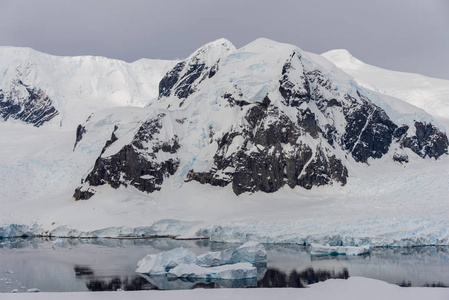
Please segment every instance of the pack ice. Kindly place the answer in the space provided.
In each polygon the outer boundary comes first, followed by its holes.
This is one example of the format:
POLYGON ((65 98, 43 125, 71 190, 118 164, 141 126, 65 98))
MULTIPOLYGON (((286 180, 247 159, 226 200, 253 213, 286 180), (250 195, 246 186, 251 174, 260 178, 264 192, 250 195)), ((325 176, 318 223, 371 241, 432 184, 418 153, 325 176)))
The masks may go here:
POLYGON ((167 275, 168 277, 183 278, 201 279, 205 278, 210 279, 236 279, 257 278, 257 268, 252 265, 254 263, 266 262, 266 250, 262 244, 255 242, 248 242, 235 249, 229 249, 222 251, 206 253, 197 257, 194 253, 187 249, 183 248, 176 248, 172 250, 154 254, 148 255, 138 262, 136 272, 152 275, 167 275))
POLYGON ((326 245, 312 244, 311 247, 311 254, 314 255, 351 255, 353 256, 365 254, 370 252, 370 247, 368 246, 362 246, 358 247, 354 246, 330 246, 326 245))

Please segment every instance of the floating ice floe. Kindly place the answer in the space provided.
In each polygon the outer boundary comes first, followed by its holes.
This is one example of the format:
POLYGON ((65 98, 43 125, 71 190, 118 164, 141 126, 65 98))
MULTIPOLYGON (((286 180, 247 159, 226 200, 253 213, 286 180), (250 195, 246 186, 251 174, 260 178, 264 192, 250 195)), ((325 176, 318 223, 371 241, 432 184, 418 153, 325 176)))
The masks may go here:
POLYGON ((173 278, 201 279, 230 279, 235 280, 242 279, 257 278, 257 268, 250 263, 237 263, 235 264, 229 264, 220 266, 208 267, 204 267, 194 264, 182 264, 170 270, 167 276, 173 278))
POLYGON ((266 262, 266 252, 265 248, 261 243, 255 242, 248 242, 236 249, 229 249, 221 251, 208 253, 198 256, 197 264, 201 266, 219 266, 229 264, 233 264, 246 262, 253 263, 266 262))
POLYGON ((354 247, 356 246, 330 246, 326 245, 312 244, 311 247, 311 252, 310 250, 311 255, 345 255, 354 256, 359 255, 366 254, 370 252, 370 247, 368 246, 354 247))
POLYGON ((176 248, 172 250, 155 254, 148 255, 138 262, 136 272, 152 275, 166 275, 171 278, 208 279, 246 279, 258 277, 258 269, 253 264, 266 262, 266 250, 262 244, 255 242, 249 242, 235 249, 229 249, 222 251, 206 253, 197 257, 194 253, 187 249, 183 248, 176 248))
POLYGON ((156 254, 151 254, 146 256, 137 263, 138 269, 137 267, 136 272, 141 273, 145 273, 151 275, 162 275, 167 274, 168 271, 176 267, 181 264, 194 264, 197 259, 196 255, 191 251, 185 248, 181 247, 172 250, 163 252, 156 254))

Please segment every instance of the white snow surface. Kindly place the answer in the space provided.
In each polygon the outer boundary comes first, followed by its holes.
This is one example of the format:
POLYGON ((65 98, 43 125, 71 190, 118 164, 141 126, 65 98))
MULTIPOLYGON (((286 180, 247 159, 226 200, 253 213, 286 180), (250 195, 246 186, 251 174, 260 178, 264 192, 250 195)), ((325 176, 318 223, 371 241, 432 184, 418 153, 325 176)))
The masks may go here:
MULTIPOLYGON (((278 81, 273 81, 273 73, 279 74, 285 59, 294 50, 302 53, 303 61, 333 75, 335 80, 334 84, 345 89, 355 89, 356 84, 353 78, 319 55, 304 52, 295 46, 260 39, 228 54, 220 60, 220 71, 213 77, 200 83, 201 92, 192 94, 191 100, 179 109, 179 99, 171 97, 155 101, 148 108, 119 107, 96 111, 85 124, 87 132, 74 151, 75 127, 63 131, 57 126, 45 126, 38 128, 14 122, 0 122, 0 235, 10 236, 34 233, 81 237, 118 237, 150 235, 166 235, 188 238, 207 237, 214 241, 243 243, 249 241, 272 243, 322 244, 352 246, 368 245, 381 246, 449 245, 449 179, 449 157, 445 154, 438 160, 418 158, 412 151, 407 152, 411 162, 403 165, 392 161, 393 152, 387 154, 381 159, 369 160, 367 164, 359 164, 350 159, 348 165, 349 178, 346 186, 328 186, 306 190, 299 187, 291 189, 287 186, 272 194, 261 193, 235 195, 230 186, 223 188, 183 181, 189 170, 202 171, 211 167, 210 154, 215 148, 206 146, 211 127, 217 137, 239 125, 232 122, 233 116, 244 113, 237 105, 224 111, 219 109, 217 100, 226 91, 234 90, 236 99, 241 92, 246 101, 260 101, 268 93, 273 102, 279 101, 278 81), (114 189, 106 185, 95 187, 96 195, 87 201, 74 201, 72 195, 82 178, 86 177, 117 124, 117 145, 107 150, 109 155, 125 144, 142 121, 165 111, 164 128, 179 126, 177 119, 187 113, 192 117, 178 134, 182 145, 190 145, 181 155, 181 166, 175 175, 165 179, 162 190, 151 194, 143 193, 133 187, 114 189), (201 120, 198 115, 207 116, 207 120, 201 120)), ((66 72, 90 74, 99 70, 104 58, 60 58, 37 53, 29 49, 0 48, 0 51, 15 51, 20 58, 43 60, 50 71, 43 73, 33 71, 26 76, 47 92, 45 82, 54 81, 63 85, 66 72), (54 73, 62 77, 48 77, 54 73), (61 66, 63 72, 55 72, 61 66)), ((399 123, 433 119, 430 114, 402 100, 364 89, 365 93, 399 123)), ((76 112, 78 108, 91 113, 92 89, 85 95, 76 79, 73 88, 74 101, 54 99, 73 106, 74 118, 78 120, 83 113, 76 112)), ((135 97, 117 97, 119 105, 143 103, 135 97)), ((7 56, 0 55, 0 66, 13 65, 7 56)), ((11 72, 2 66, 0 81, 5 82, 4 77, 11 72)), ((132 67, 122 62, 108 61, 115 69, 121 64, 132 67)), ((440 85, 430 79, 429 86, 440 85)), ((448 120, 443 113, 438 121, 448 120)), ((237 139, 232 147, 239 147, 237 139)), ((399 74, 398 80, 407 81, 399 74)), ((337 153, 340 158, 345 153, 337 153)))
POLYGON ((447 121, 449 118, 449 80, 440 79, 427 77, 419 74, 407 73, 388 70, 377 67, 367 64, 356 58, 346 50, 341 49, 329 51, 321 55, 330 61, 349 75, 353 76, 356 82, 362 86, 377 92, 400 99, 424 110, 432 115, 449 130, 449 124, 447 121))
POLYGON ((178 62, 174 60, 159 60, 143 59, 130 63, 124 61, 94 56, 60 57, 46 54, 27 48, 0 46, 0 89, 8 91, 13 81, 18 79, 27 85, 42 89, 54 103, 55 108, 60 112, 57 116, 45 126, 60 128, 64 130, 73 130, 79 124, 85 121, 92 112, 102 109, 118 106, 143 106, 158 95, 158 84, 167 71, 178 62))
POLYGON ((419 300, 424 299, 441 300, 445 300, 449 298, 449 289, 445 288, 404 288, 381 281, 377 280, 360 277, 351 277, 347 280, 339 279, 332 279, 319 283, 311 285, 307 288, 301 289, 286 288, 250 289, 200 289, 177 291, 142 291, 104 292, 94 293, 90 292, 74 293, 42 293, 30 294, 26 293, 12 294, 2 294, 2 300, 38 300, 42 299, 49 300, 55 300, 64 299, 68 300, 77 299, 90 299, 95 300, 99 299, 122 300, 144 300, 148 299, 163 300, 182 299, 186 300, 233 299, 261 300, 270 299, 297 299, 312 300, 321 299, 325 300, 329 299, 338 300, 357 300, 361 299, 368 300, 388 299, 403 300, 419 300))
POLYGON ((333 246, 325 245, 313 244, 311 245, 311 249, 310 251, 311 255, 332 255, 336 254, 341 255, 348 255, 352 256, 366 254, 370 252, 370 250, 369 246, 353 247, 355 246, 333 246))

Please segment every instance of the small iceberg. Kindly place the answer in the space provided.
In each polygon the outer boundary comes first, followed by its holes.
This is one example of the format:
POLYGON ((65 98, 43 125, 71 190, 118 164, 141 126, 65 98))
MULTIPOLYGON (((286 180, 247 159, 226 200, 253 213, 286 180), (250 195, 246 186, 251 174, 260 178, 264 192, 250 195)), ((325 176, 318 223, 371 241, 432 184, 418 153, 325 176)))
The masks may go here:
POLYGON ((194 253, 187 249, 183 248, 176 248, 172 250, 146 256, 138 262, 136 272, 151 275, 165 275, 170 278, 203 279, 227 279, 234 280, 258 278, 258 269, 252 264, 266 263, 266 252, 265 248, 262 244, 255 242, 249 242, 235 249, 229 249, 222 251, 206 253, 197 257, 194 253))
POLYGON ((221 251, 208 253, 198 256, 197 264, 201 266, 219 266, 229 264, 243 263, 244 262, 255 263, 266 262, 266 252, 265 248, 261 243, 255 242, 248 242, 235 249, 229 249, 221 251))
POLYGON ((146 256, 137 263, 138 269, 137 267, 136 272, 141 273, 152 275, 165 275, 171 269, 176 267, 181 264, 193 264, 197 261, 197 256, 191 251, 185 248, 181 247, 167 251, 156 254, 151 254, 146 256))
POLYGON ((211 267, 204 267, 194 264, 182 264, 170 270, 167 276, 170 278, 203 279, 224 279, 237 280, 244 279, 257 278, 258 273, 256 268, 250 263, 237 263, 233 264, 211 267))
POLYGON ((312 244, 311 247, 311 252, 310 250, 311 255, 341 255, 354 256, 366 254, 370 252, 370 246, 363 246, 359 247, 353 246, 332 246, 326 245, 312 244))

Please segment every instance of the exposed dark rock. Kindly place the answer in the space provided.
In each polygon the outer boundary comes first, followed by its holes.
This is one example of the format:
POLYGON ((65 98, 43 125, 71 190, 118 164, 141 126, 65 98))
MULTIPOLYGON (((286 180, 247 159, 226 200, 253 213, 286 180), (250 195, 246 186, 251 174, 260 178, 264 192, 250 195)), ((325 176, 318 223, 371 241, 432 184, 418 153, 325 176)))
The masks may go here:
MULTIPOLYGON (((160 114, 156 118, 148 120, 139 129, 131 144, 124 145, 117 153, 106 157, 102 155, 96 161, 93 169, 84 181, 91 186, 99 186, 107 183, 114 188, 131 185, 142 191, 151 192, 158 190, 166 177, 175 173, 179 165, 179 161, 175 155, 180 146, 176 136, 169 140, 160 140, 158 136, 162 127, 162 119, 166 115, 160 114), (167 153, 172 155, 169 158, 161 153, 167 153), (161 160, 160 156, 166 158, 161 160)), ((113 132, 111 138, 106 144, 102 154, 118 139, 113 132)), ((74 198, 78 200, 83 196, 79 187, 75 192, 74 198)))
POLYGON ((75 151, 77 144, 82 140, 83 136, 86 132, 86 128, 80 124, 79 124, 76 131, 76 140, 74 146, 73 151, 75 151))
POLYGON ((283 67, 282 72, 282 77, 280 81, 279 91, 283 97, 285 105, 295 107, 299 106, 302 102, 306 102, 310 100, 310 89, 309 84, 303 72, 299 77, 291 74, 293 72, 298 68, 304 69, 300 57, 294 52, 286 62, 283 67), (299 84, 292 81, 292 77, 293 78, 301 83, 299 84))
POLYGON ((336 142, 345 150, 349 152, 357 162, 367 162, 368 158, 379 158, 388 152, 392 139, 392 135, 397 127, 382 109, 373 104, 367 97, 358 92, 358 99, 345 94, 342 98, 337 90, 332 87, 331 81, 318 70, 305 72, 301 59, 294 51, 283 67, 279 90, 284 99, 284 105, 298 107, 298 118, 299 124, 304 130, 314 138, 318 138, 319 134, 323 135, 331 146, 336 142), (346 120, 346 126, 344 134, 339 137, 334 126, 326 123, 321 129, 317 117, 309 105, 304 109, 299 108, 302 103, 308 103, 312 101, 324 116, 332 118, 335 112, 340 112, 346 120))
POLYGON ((73 197, 76 201, 79 200, 87 200, 91 198, 95 193, 95 191, 94 190, 90 188, 86 188, 85 186, 81 186, 77 188, 76 187, 73 197))
POLYGON ((346 98, 352 102, 352 107, 345 109, 345 116, 347 123, 342 140, 344 149, 349 151, 353 157, 358 162, 367 162, 368 158, 380 158, 388 152, 392 140, 393 134, 397 127, 389 118, 385 112, 380 108, 371 103, 367 98, 359 94, 361 102, 351 97, 346 98))
POLYGON ((186 62, 184 61, 175 65, 175 67, 166 74, 162 79, 159 84, 159 98, 163 97, 167 97, 171 95, 172 89, 178 81, 181 73, 184 67, 186 62))
POLYGON ((219 69, 219 65, 220 59, 219 59, 216 64, 211 67, 209 73, 208 77, 210 78, 214 76, 218 70, 219 69))
POLYGON ((442 155, 448 153, 448 148, 449 144, 448 139, 446 134, 433 125, 429 123, 419 122, 415 122, 415 135, 410 137, 404 135, 401 139, 401 146, 409 148, 414 152, 423 158, 428 157, 437 159, 442 155))
POLYGON ((39 127, 52 119, 59 113, 53 105, 52 100, 48 97, 44 91, 38 88, 33 88, 25 84, 20 80, 15 80, 13 83, 13 89, 6 92, 0 91, 0 115, 5 121, 11 119, 20 120, 27 123, 32 124, 36 127, 39 127))
MULTIPOLYGON (((229 93, 225 93, 223 96, 224 99, 227 99, 228 102, 231 107, 237 106, 242 107, 250 104, 250 103, 244 100, 236 100, 233 96, 233 95, 229 93)), ((242 96, 241 94, 240 96, 242 96)))
POLYGON ((402 164, 403 163, 408 163, 409 161, 409 160, 408 156, 404 153, 399 153, 395 152, 393 156, 393 160, 402 164))
POLYGON ((114 127, 114 129, 109 140, 106 141, 105 145, 102 150, 101 154, 103 154, 109 146, 115 142, 117 140, 118 140, 117 136, 115 135, 115 131, 116 132, 118 128, 116 124, 114 127))
POLYGON ((206 67, 204 63, 195 63, 197 64, 193 64, 189 65, 189 68, 180 80, 179 80, 177 85, 174 91, 174 95, 181 99, 185 99, 186 98, 195 91, 195 87, 193 84, 196 80, 202 76, 202 73, 205 68, 206 67))
POLYGON ((251 105, 245 117, 249 124, 248 128, 244 128, 242 132, 229 132, 225 134, 217 141, 218 149, 214 158, 214 166, 209 172, 197 172, 190 170, 187 180, 193 180, 218 186, 225 186, 232 183, 233 192, 238 195, 244 192, 253 192, 257 191, 274 192, 286 184, 293 188, 298 185, 309 189, 316 186, 338 182, 342 184, 346 184, 347 171, 341 161, 334 156, 326 157, 319 148, 315 152, 305 144, 298 142, 298 138, 303 134, 304 128, 298 127, 286 115, 281 112, 267 100, 261 103, 251 105), (241 146, 235 153, 227 154, 228 148, 234 143, 236 138, 238 144, 241 140, 241 146), (284 145, 288 145, 289 150, 287 152, 284 145))

